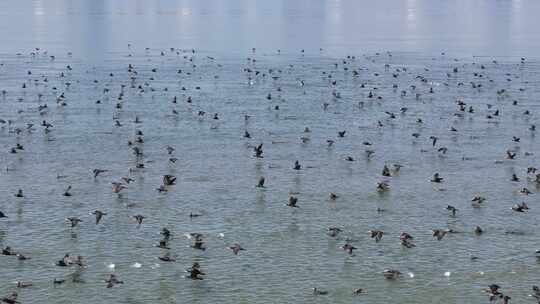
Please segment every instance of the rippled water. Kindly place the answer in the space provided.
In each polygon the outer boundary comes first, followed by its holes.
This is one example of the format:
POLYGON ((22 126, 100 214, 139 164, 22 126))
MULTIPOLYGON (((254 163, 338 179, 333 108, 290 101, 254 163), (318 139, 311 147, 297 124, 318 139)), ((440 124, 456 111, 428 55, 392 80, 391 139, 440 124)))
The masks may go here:
POLYGON ((535 253, 538 243, 536 193, 526 196, 518 192, 523 186, 537 193, 536 184, 528 181, 525 168, 538 165, 538 143, 528 127, 537 123, 540 63, 533 57, 539 34, 531 11, 539 5, 533 1, 431 3, 427 1, 381 2, 367 8, 364 1, 208 1, 159 1, 154 3, 118 1, 9 1, 0 3, 0 35, 3 39, 0 72, 0 118, 13 123, 0 125, 0 193, 3 198, 0 209, 10 217, 0 220, 0 246, 10 246, 33 259, 23 262, 1 255, 0 296, 15 290, 15 281, 33 282, 32 288, 19 290, 21 303, 80 303, 99 302, 122 303, 286 303, 356 303, 484 303, 489 299, 480 289, 497 282, 515 303, 530 302, 529 287, 540 279, 535 253), (156 258, 165 251, 155 248, 162 226, 174 232, 170 252, 178 258, 175 263, 163 263, 156 258), (53 265, 67 252, 85 257, 88 267, 82 271, 53 265), (137 160, 127 142, 136 138, 135 130, 143 131, 144 169, 134 169, 137 160), (185 232, 203 232, 208 249, 203 252, 190 248, 185 232), (207 274, 202 282, 186 279, 184 270, 197 260, 207 274), (134 180, 120 196, 111 192, 111 182, 130 175, 134 180), (178 183, 162 195, 156 191, 164 174, 177 175, 178 183), (434 228, 450 228, 460 232, 438 241, 430 235, 434 228), (113 271, 126 284, 106 290, 104 280, 113 271), (388 179, 381 176, 383 165, 403 164, 401 171, 388 179), (414 236, 415 249, 402 248, 398 235, 405 231, 414 236), (404 275, 397 281, 385 280, 381 272, 387 268, 399 269, 404 275), (513 213, 510 206, 524 200, 532 208, 526 213, 513 213), (369 238, 369 229, 381 229, 386 233, 379 244, 369 238), (482 208, 472 208, 470 199, 477 194, 488 198, 482 208), (90 212, 98 208, 108 213, 97 227, 90 212), (290 192, 298 196, 300 209, 285 207, 290 192), (236 241, 247 249, 235 257, 227 247, 236 241), (347 237, 357 249, 353 257, 341 249, 347 237), (253 158, 253 146, 264 142, 264 158, 253 158), (72 230, 64 219, 76 215, 84 221, 72 230), (345 231, 336 238, 329 237, 325 230, 333 225, 345 231), (389 192, 376 192, 376 184, 385 179, 390 185, 389 192), (474 113, 460 112, 456 99, 474 108, 474 113), (176 163, 168 162, 167 145, 175 147, 176 163), (147 217, 139 229, 131 217, 137 213, 147 217), (436 171, 446 180, 440 184, 429 183, 436 171), (311 295, 312 286, 330 292, 326 296, 311 295), (266 189, 254 188, 260 176, 266 177, 266 189), (352 296, 353 287, 367 289, 366 295, 352 296), (449 216, 446 205, 458 207, 457 217, 449 216), (92 168, 109 169, 94 180, 92 168), (67 283, 54 287, 52 278, 67 278, 67 283), (40 121, 53 123, 50 133, 45 133, 40 121), (518 152, 515 160, 505 158, 508 149, 518 152), (61 196, 68 184, 73 187, 71 197, 61 196), (479 237, 472 232, 477 224, 486 232, 479 237), (115 108, 123 85, 122 109, 115 108), (292 170, 295 159, 300 161, 304 170, 292 170), (57 98, 64 92, 66 106, 58 105, 57 98), (25 151, 8 153, 19 142, 25 151), (520 176, 521 182, 509 182, 513 172, 520 176), (20 187, 24 190, 24 199, 13 196, 20 187), (340 195, 336 202, 329 199, 330 191, 340 195), (436 147, 432 147, 430 136, 439 137, 436 147), (127 72, 131 63, 138 74, 127 72), (251 139, 243 138, 244 131, 250 131, 251 139), (488 118, 497 108, 501 115, 488 118), (369 159, 365 149, 376 151, 369 159), (85 283, 71 282, 74 275, 85 283), (436 150, 447 146, 446 155, 436 150), (204 215, 189 219, 192 212, 204 215), (47 103, 46 112, 37 108, 47 103), (348 130, 342 139, 336 134, 348 130), (396 113, 394 120, 385 111, 396 113), (336 141, 328 148, 328 138, 336 141))

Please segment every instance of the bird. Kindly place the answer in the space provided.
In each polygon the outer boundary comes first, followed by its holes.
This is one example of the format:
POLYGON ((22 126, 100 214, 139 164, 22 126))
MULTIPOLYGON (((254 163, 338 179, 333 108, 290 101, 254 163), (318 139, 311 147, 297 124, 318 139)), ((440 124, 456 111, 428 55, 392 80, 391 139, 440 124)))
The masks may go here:
POLYGON ((342 232, 342 229, 341 229, 337 227, 329 227, 328 230, 328 235, 332 237, 336 237, 338 234, 342 232))
POLYGON ((348 252, 351 255, 353 255, 353 250, 357 249, 352 244, 348 243, 347 243, 342 246, 342 248, 343 250, 348 252))
POLYGON ((524 212, 529 209, 528 205, 524 202, 523 201, 520 205, 519 203, 514 205, 513 205, 511 209, 514 211, 519 212, 524 212))
POLYGON ((401 276, 401 272, 397 270, 390 269, 386 269, 383 271, 383 275, 386 279, 390 280, 394 280, 401 276))
POLYGON ((11 294, 7 296, 2 298, 2 302, 9 304, 17 304, 21 302, 17 301, 18 295, 18 293, 16 292, 12 292, 11 294))
MULTIPOLYGON (((177 260, 175 259, 171 257, 170 258, 170 253, 168 252, 163 255, 158 257, 158 259, 164 262, 174 262, 177 260)), ((165 247, 160 247, 163 248, 165 247)))
POLYGON ((20 198, 24 197, 23 190, 21 189, 19 189, 15 195, 15 196, 20 198))
POLYGON ((301 170, 302 166, 300 164, 298 160, 296 160, 293 167, 294 170, 301 170))
POLYGON ((97 178, 99 174, 107 172, 109 170, 99 169, 93 169, 94 178, 97 178))
POLYGON ((259 144, 258 146, 254 147, 255 157, 260 158, 264 157, 263 156, 263 143, 259 144))
POLYGON ((436 173, 433 175, 433 179, 432 177, 431 182, 437 183, 441 183, 443 180, 442 176, 441 178, 439 174, 440 173, 436 173))
POLYGON ((433 148, 435 146, 438 139, 438 137, 434 136, 430 136, 430 139, 432 140, 432 144, 433 148))
POLYGON ((381 192, 382 192, 386 191, 390 189, 390 185, 388 183, 384 182, 381 182, 377 183, 377 190, 381 192))
POLYGON ((479 235, 483 233, 483 229, 479 226, 476 226, 474 230, 475 234, 479 235))
POLYGON ((77 226, 81 221, 82 223, 82 220, 76 217, 70 217, 66 218, 66 221, 69 221, 72 228, 77 226))
POLYGON ((480 207, 483 202, 485 202, 486 198, 481 196, 475 196, 475 198, 474 196, 472 200, 471 198, 471 204, 475 207, 480 207))
POLYGON ((107 283, 106 287, 109 288, 111 288, 115 286, 116 285, 125 283, 122 281, 118 280, 115 274, 110 274, 108 279, 103 282, 105 282, 107 283))
POLYGON ((374 238, 376 242, 379 242, 382 238, 384 234, 384 232, 380 230, 369 230, 368 233, 370 233, 371 238, 374 238))
POLYGON ((317 288, 312 288, 314 296, 315 295, 326 295, 329 293, 326 291, 324 291, 317 288))
POLYGON ((406 239, 401 239, 403 240, 400 240, 401 245, 407 248, 412 248, 417 246, 410 241, 406 239))
POLYGON ((113 193, 120 193, 122 190, 128 188, 122 184, 123 183, 117 182, 112 182, 112 189, 113 193))
POLYGON ((390 169, 385 165, 384 166, 382 172, 382 176, 389 177, 391 177, 390 169))
POLYGON ((176 182, 176 177, 172 175, 164 175, 163 178, 163 183, 165 186, 174 185, 176 182))
POLYGON ((139 228, 142 223, 144 218, 145 218, 144 216, 139 214, 140 215, 136 215, 132 217, 134 218, 138 225, 137 228, 138 226, 139 228))
POLYGON ((446 207, 446 211, 447 210, 452 212, 452 216, 455 216, 457 211, 459 210, 453 206, 449 205, 446 207))
POLYGON ((96 225, 99 224, 100 221, 104 215, 107 215, 107 213, 105 213, 99 210, 95 210, 95 211, 91 213, 96 216, 95 217, 96 221, 95 220, 96 225))
POLYGON ((206 274, 200 270, 200 266, 198 262, 193 263, 193 264, 191 268, 187 269, 187 271, 190 275, 188 276, 193 280, 203 280, 202 276, 206 274))
POLYGON ((298 208, 297 204, 298 198, 294 196, 290 196, 288 201, 287 206, 291 207, 298 208))
POLYGON ((235 255, 238 255, 239 252, 243 250, 245 250, 240 244, 236 243, 232 244, 234 245, 229 246, 229 249, 231 249, 235 255))
POLYGON ((19 281, 17 281, 17 288, 25 288, 33 286, 33 284, 31 283, 26 283, 19 281))
POLYGON ((432 232, 433 237, 436 237, 439 242, 448 232, 448 230, 444 229, 433 229, 432 232))
POLYGON ((7 218, 8 217, 4 212, 0 211, 0 218, 7 218))
POLYGON ((65 191, 64 190, 63 196, 70 197, 68 196, 72 196, 72 193, 71 195, 70 191, 72 187, 71 184, 70 187, 69 185, 65 191))
POLYGON ((404 240, 409 241, 414 239, 409 233, 403 232, 399 235, 400 240, 404 240))
POLYGON ((256 186, 256 187, 260 188, 264 188, 265 186, 264 187, 265 182, 265 178, 264 177, 260 177, 256 186))
POLYGON ((520 193, 527 195, 532 194, 532 192, 528 189, 524 187, 524 189, 523 187, 520 191, 520 193))

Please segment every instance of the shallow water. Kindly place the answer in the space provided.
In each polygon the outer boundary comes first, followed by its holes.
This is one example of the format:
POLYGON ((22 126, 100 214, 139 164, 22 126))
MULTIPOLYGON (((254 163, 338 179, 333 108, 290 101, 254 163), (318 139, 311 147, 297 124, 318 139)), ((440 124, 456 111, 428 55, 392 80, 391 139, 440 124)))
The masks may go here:
POLYGON ((488 303, 482 289, 495 282, 516 302, 529 302, 530 286, 539 282, 539 265, 534 255, 538 245, 536 193, 526 196, 518 192, 523 186, 537 193, 536 184, 527 181, 526 168, 538 165, 538 141, 528 127, 537 123, 540 63, 534 58, 538 32, 531 12, 538 4, 532 1, 465 2, 430 4, 426 1, 380 2, 358 18, 354 14, 365 7, 362 2, 345 1, 285 2, 211 1, 205 5, 192 1, 137 2, 133 7, 122 1, 9 1, 0 3, 1 26, 0 89, 7 91, 0 99, 0 118, 14 122, 0 126, 0 155, 3 167, 0 173, 1 210, 10 217, 0 220, 0 246, 9 246, 33 258, 27 261, 1 256, 0 295, 8 295, 17 280, 34 282, 33 287, 19 291, 21 303, 80 303, 97 302, 124 303, 286 303, 349 303, 355 301, 370 303, 488 303), (70 282, 77 269, 54 266, 66 252, 83 255, 89 266, 79 274, 84 283, 70 282), (174 232, 170 252, 178 258, 176 263, 161 263, 157 258, 163 251, 155 247, 162 226, 174 232), (137 160, 127 142, 135 139, 135 130, 144 131, 144 169, 134 169, 137 160), (197 260, 207 274, 202 282, 184 279, 184 270, 197 260), (203 232, 208 249, 202 253, 189 247, 188 232, 203 232), (135 180, 121 196, 111 192, 111 182, 129 175, 135 180), (164 173, 177 176, 179 183, 160 195, 156 190, 164 173), (398 237, 403 230, 414 236, 415 249, 402 249, 398 237), (103 280, 114 271, 126 284, 107 290, 103 280), (439 242, 430 235, 434 228, 450 228, 464 233, 449 234, 439 242), (383 165, 402 164, 401 172, 389 178, 380 177, 383 165), (383 269, 395 268, 404 273, 396 282, 383 279, 383 269), (350 256, 340 248, 348 237, 354 239, 355 255, 350 256), (524 200, 532 208, 526 213, 512 212, 510 206, 524 200), (382 229, 386 234, 378 244, 368 237, 369 229, 382 229), (488 198, 482 208, 472 208, 470 199, 477 194, 488 198), (90 212, 98 208, 108 213, 97 227, 90 212), (289 193, 297 193, 299 209, 285 207, 289 193), (474 107, 475 113, 458 112, 457 98, 474 107), (337 239, 329 237, 325 230, 333 225, 345 230, 337 239), (64 218, 78 215, 84 222, 72 230, 64 218), (247 249, 235 257, 227 247, 236 241, 247 249), (253 158, 253 146, 264 142, 264 159, 253 158), (375 185, 384 178, 391 185, 388 192, 378 193, 375 185), (165 146, 175 146, 176 163, 169 162, 165 146), (147 217, 139 229, 130 217, 137 213, 147 217), (121 85, 125 85, 122 109, 115 109, 121 85), (313 286, 330 292, 317 298, 310 293, 313 286), (266 189, 254 188, 259 176, 266 176, 266 189), (429 183, 436 171, 446 180, 440 184, 429 183), (94 179, 91 171, 96 167, 110 170, 94 179), (518 151, 516 160, 505 159, 507 149, 518 151), (54 288, 52 278, 67 278, 68 282, 54 288), (367 289, 366 295, 352 296, 353 287, 367 289), (446 205, 458 207, 457 217, 449 216, 446 205), (51 133, 45 133, 40 121, 52 122, 51 133), (8 153, 19 142, 26 149, 16 154, 8 153), (477 224, 486 231, 480 237, 471 232, 477 224), (73 186, 72 197, 61 196, 68 184, 73 186), (380 26, 372 27, 382 14, 389 19, 380 26), (262 72, 249 79, 245 68, 262 72), (64 92, 66 106, 59 105, 56 98, 64 92), (521 182, 509 182, 512 172, 521 177, 521 182), (291 170, 297 158, 305 169, 291 170), (25 198, 13 197, 19 188, 24 190, 25 198), (340 195, 335 202, 328 199, 331 191, 340 195), (137 75, 127 72, 128 64, 134 65, 137 75), (433 148, 429 136, 440 137, 433 148), (498 108, 501 116, 487 119, 498 108), (348 130, 344 138, 336 137, 341 130, 348 130), (204 215, 190 220, 190 212, 204 215), (327 139, 335 140, 333 147, 327 147, 327 139), (368 159, 366 148, 376 152, 368 159), (247 129, 253 138, 242 138, 247 129), (446 155, 436 150, 447 146, 446 155), (385 111, 397 113, 393 120, 385 111), (37 108, 47 103, 46 112, 37 108), (512 135, 522 139, 512 143, 512 135))

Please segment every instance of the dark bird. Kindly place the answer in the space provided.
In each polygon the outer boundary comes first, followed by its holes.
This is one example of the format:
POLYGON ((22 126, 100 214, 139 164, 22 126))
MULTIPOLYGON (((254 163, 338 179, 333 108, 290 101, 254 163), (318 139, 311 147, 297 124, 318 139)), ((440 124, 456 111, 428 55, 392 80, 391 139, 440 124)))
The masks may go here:
POLYGON ((326 291, 320 290, 317 288, 312 288, 314 296, 315 295, 326 295, 329 293, 326 291))
POLYGON ((382 172, 382 176, 390 177, 391 175, 389 168, 385 165, 384 166, 382 172))
POLYGON ((93 169, 94 178, 98 178, 97 177, 99 174, 107 172, 109 170, 97 169, 93 169))
POLYGON ((232 245, 228 248, 232 250, 235 255, 236 255, 240 252, 239 251, 245 250, 240 244, 236 243, 232 245))
POLYGON ((170 258, 170 253, 166 252, 163 256, 159 256, 158 259, 164 262, 174 262, 177 260, 175 259, 171 257, 170 258))
POLYGON ((202 238, 202 234, 196 233, 192 233, 191 232, 190 237, 194 237, 194 243, 191 247, 195 249, 202 250, 206 250, 206 247, 204 247, 204 242, 202 238))
POLYGON ((384 277, 387 279, 392 280, 396 279, 401 276, 401 272, 396 270, 390 269, 385 269, 383 272, 384 277))
POLYGON ((517 204, 513 205, 511 209, 514 211, 519 212, 524 212, 529 209, 528 205, 524 202, 520 203, 522 204, 517 204))
POLYGON ((165 240, 169 240, 172 234, 170 230, 164 227, 161 231, 160 234, 163 235, 163 236, 165 240))
POLYGON ((294 196, 290 196, 288 201, 287 206, 291 207, 298 208, 297 204, 298 198, 294 196))
POLYGON ((328 235, 331 237, 336 237, 341 231, 342 233, 342 229, 335 227, 329 227, 328 230, 328 235))
POLYGON ((366 291, 361 288, 357 288, 353 290, 353 294, 355 295, 364 294, 365 292, 366 291))
POLYGON ((137 227, 141 227, 140 226, 142 223, 144 218, 146 218, 142 215, 136 215, 132 217, 136 220, 136 221, 138 225, 137 227))
POLYGON ((402 239, 400 242, 402 246, 406 247, 407 248, 412 248, 417 246, 410 241, 406 239, 402 239))
POLYGON ((525 187, 521 189, 520 192, 521 193, 527 195, 532 194, 532 192, 526 188, 525 187))
POLYGON ((72 196, 72 193, 71 195, 70 191, 72 187, 71 184, 70 187, 69 185, 65 191, 64 190, 63 196, 72 196))
POLYGON ((103 282, 105 282, 107 283, 106 287, 109 288, 111 288, 118 284, 123 284, 124 282, 117 279, 116 275, 111 273, 108 279, 103 282))
POLYGON ((433 237, 435 237, 440 241, 448 232, 448 230, 444 229, 434 229, 432 230, 433 234, 432 233, 433 237))
POLYGON ((482 203, 486 200, 484 197, 480 196, 475 196, 471 201, 472 202, 471 204, 475 207, 480 207, 482 203))
POLYGON ((2 248, 1 254, 4 255, 8 256, 12 256, 16 255, 16 251, 15 253, 11 248, 12 247, 6 246, 3 250, 2 248))
POLYGON ((255 157, 260 158, 264 157, 263 156, 263 151, 262 146, 263 148, 263 143, 261 143, 261 144, 255 147, 254 146, 255 157))
POLYGON ((128 188, 122 184, 123 183, 117 182, 112 182, 112 189, 113 193, 120 193, 122 190, 128 188))
POLYGON ((172 185, 174 185, 176 182, 176 177, 172 175, 164 175, 163 178, 163 184, 167 186, 172 185))
POLYGON ((300 164, 298 160, 296 160, 294 164, 294 165, 293 169, 296 170, 301 170, 302 166, 300 164))
POLYGON ((4 212, 0 211, 0 218, 7 218, 8 217, 7 214, 6 216, 4 212))
POLYGON ((194 280, 203 280, 202 275, 205 275, 205 273, 200 270, 200 266, 199 263, 195 262, 191 268, 187 269, 187 271, 189 274, 189 278, 190 278, 194 280))
POLYGON ((351 256, 353 254, 353 250, 354 250, 357 248, 355 247, 349 243, 347 243, 342 246, 342 248, 343 250, 348 252, 351 256))
POLYGON ((433 148, 435 146, 438 139, 438 138, 434 136, 430 136, 430 139, 432 140, 432 144, 433 148))
POLYGON ((18 296, 17 292, 13 292, 8 296, 4 297, 1 299, 3 303, 12 304, 16 304, 21 302, 17 301, 18 296))
POLYGON ((433 176, 433 179, 432 177, 431 182, 440 183, 444 180, 442 179, 444 178, 440 177, 439 173, 435 173, 433 176))
POLYGON ((475 234, 479 235, 483 233, 483 229, 481 227, 477 226, 476 226, 474 230, 475 234))
POLYGON ((381 192, 383 192, 389 190, 390 188, 389 184, 385 182, 379 182, 377 185, 377 190, 381 192))
POLYGON ((446 207, 446 211, 447 210, 452 212, 452 216, 455 216, 457 211, 459 210, 453 206, 449 205, 446 207))
POLYGON ((94 215, 95 215, 96 221, 95 220, 96 225, 99 224, 99 223, 103 216, 107 214, 108 213, 105 213, 99 210, 95 210, 95 211, 91 213, 94 215))
POLYGON ((33 284, 31 283, 26 283, 19 281, 17 281, 17 288, 27 288, 33 286, 33 284))
POLYGON ((72 228, 77 226, 81 221, 82 223, 82 220, 76 217, 70 217, 66 218, 66 221, 69 221, 72 228))
POLYGON ((384 232, 380 230, 369 230, 368 233, 370 233, 371 238, 374 238, 376 242, 379 242, 382 238, 384 234, 384 232))
POLYGON ((405 240, 409 241, 414 239, 411 235, 405 232, 402 232, 400 235, 400 240, 405 240))
POLYGON ((265 180, 265 178, 264 177, 260 177, 259 179, 256 187, 262 188, 266 187, 264 186, 265 180))

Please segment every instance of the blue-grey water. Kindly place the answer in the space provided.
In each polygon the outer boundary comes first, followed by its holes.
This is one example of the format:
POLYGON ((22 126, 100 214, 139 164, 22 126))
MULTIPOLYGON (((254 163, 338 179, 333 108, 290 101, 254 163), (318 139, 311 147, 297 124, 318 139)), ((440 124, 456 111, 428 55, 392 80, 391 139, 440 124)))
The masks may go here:
POLYGON ((9 217, 0 219, 0 244, 32 258, 23 262, 12 256, 0 256, 0 298, 17 290, 21 303, 489 303, 486 287, 494 283, 516 303, 534 303, 530 286, 540 283, 540 266, 534 254, 539 245, 537 184, 526 168, 538 166, 539 143, 530 127, 538 122, 540 84, 538 1, 217 1, 59 1, 5 1, 0 2, 0 164, 0 210, 9 217), (67 253, 83 256, 87 267, 59 267, 54 264, 67 253), (201 263, 205 280, 187 280, 185 270, 195 262, 201 263), (203 233, 206 251, 190 248, 189 232, 203 233), (163 226, 173 233, 168 250, 156 248, 163 226), (175 175, 179 180, 164 193, 157 192, 164 174, 175 175), (134 179, 118 196, 110 185, 123 177, 134 179), (413 235, 415 248, 404 248, 398 239, 401 231, 413 235), (113 272, 125 283, 108 289, 104 280, 113 272), (381 273, 388 268, 403 272, 398 280, 386 280, 381 273), (432 229, 454 229, 439 242, 432 237, 432 229), (392 177, 380 176, 384 166, 403 165, 392 177), (367 234, 371 228, 386 232, 378 244, 367 234), (521 213, 510 210, 513 205, 525 201, 531 209, 521 213), (107 213, 98 226, 90 213, 98 209, 107 213), (348 239, 357 248, 352 256, 341 248, 348 239), (72 229, 65 219, 74 215, 84 221, 72 229), (470 204, 474 195, 487 198, 479 209, 470 204), (285 206, 290 194, 298 197, 298 209, 285 206), (329 227, 339 227, 344 231, 335 238, 326 234, 329 227), (168 251, 177 262, 161 262, 157 257, 168 251), (253 147, 263 142, 263 158, 254 157, 253 147), (234 255, 228 247, 239 242, 246 250, 234 255), (389 191, 377 192, 377 182, 388 182, 389 191), (132 217, 138 213, 146 217, 139 228, 132 217), (429 182, 437 171, 445 180, 441 183, 429 182), (449 204, 458 208, 455 218, 445 209, 449 204), (17 288, 16 281, 31 282, 33 287, 17 288), (266 178, 265 188, 254 187, 261 176, 266 178), (313 295, 312 287, 327 291, 328 295, 313 295), (93 168, 109 170, 94 179, 93 168), (138 147, 145 155, 136 158, 132 147, 138 147), (299 160, 303 170, 293 170, 294 160, 299 160), (352 295, 355 288, 366 289, 366 294, 352 295), (53 285, 54 278, 67 280, 63 285, 53 285), (483 235, 472 233, 476 226, 483 227, 483 235), (507 159, 507 150, 516 152, 515 159, 507 159), (61 195, 70 184, 72 196, 61 195), (524 187, 533 192, 527 196, 519 191, 524 187), (515 172, 520 181, 509 181, 515 172), (439 138, 434 147, 430 135, 439 138), (24 198, 14 196, 22 188, 24 198), (167 145, 176 148, 169 156, 167 145), (330 191, 340 196, 330 200, 330 191), (467 104, 461 112, 458 102, 467 104))

